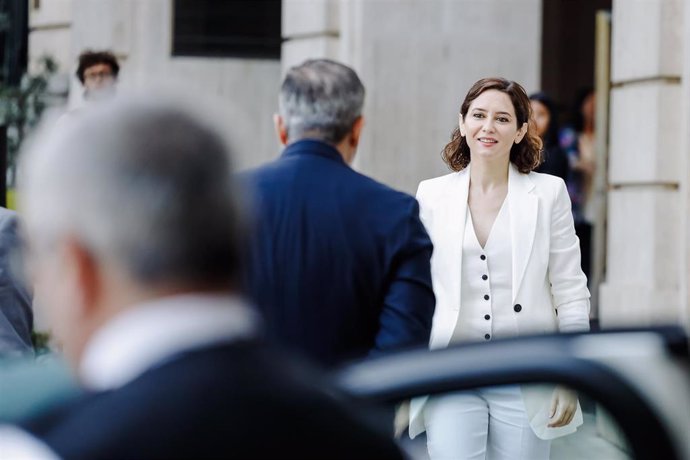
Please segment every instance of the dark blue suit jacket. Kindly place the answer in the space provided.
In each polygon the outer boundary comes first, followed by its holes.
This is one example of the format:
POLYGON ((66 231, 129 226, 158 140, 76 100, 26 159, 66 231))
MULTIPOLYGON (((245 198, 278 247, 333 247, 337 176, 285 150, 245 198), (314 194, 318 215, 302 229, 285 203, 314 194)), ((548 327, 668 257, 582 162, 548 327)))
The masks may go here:
POLYGON ((360 412, 355 412, 352 401, 331 388, 324 376, 285 355, 251 342, 237 342, 189 351, 161 362, 134 380, 115 390, 83 395, 23 422, 22 427, 48 445, 59 457, 72 460, 115 459, 202 459, 219 458, 242 459, 403 459, 392 438, 363 420, 365 407, 358 407, 360 412))
POLYGON ((398 348, 427 345, 435 303, 430 274, 431 242, 418 216, 418 204, 413 197, 385 186, 351 169, 333 146, 314 140, 302 140, 289 145, 277 161, 246 174, 256 212, 246 289, 252 300, 263 312, 270 337, 297 348, 322 364, 333 365, 347 360, 398 348))

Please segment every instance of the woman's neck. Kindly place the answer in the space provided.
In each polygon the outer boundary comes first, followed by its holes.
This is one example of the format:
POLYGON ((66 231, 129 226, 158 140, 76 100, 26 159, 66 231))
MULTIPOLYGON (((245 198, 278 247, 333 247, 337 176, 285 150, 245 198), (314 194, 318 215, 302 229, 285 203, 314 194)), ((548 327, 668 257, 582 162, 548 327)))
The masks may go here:
POLYGON ((478 161, 471 162, 470 179, 470 183, 473 188, 477 187, 483 191, 488 191, 496 188, 505 186, 508 182, 509 162, 493 163, 478 161))

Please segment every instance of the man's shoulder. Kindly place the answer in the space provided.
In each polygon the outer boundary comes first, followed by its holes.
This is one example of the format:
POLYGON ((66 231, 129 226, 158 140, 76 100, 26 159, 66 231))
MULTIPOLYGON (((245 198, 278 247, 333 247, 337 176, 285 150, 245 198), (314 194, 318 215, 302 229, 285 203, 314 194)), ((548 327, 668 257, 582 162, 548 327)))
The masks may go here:
MULTIPOLYGON (((261 376, 276 375, 282 373, 267 366, 267 356, 262 347, 252 342, 238 342, 212 346, 183 353, 153 367, 132 381, 116 389, 94 392, 88 392, 36 417, 26 421, 25 428, 41 437, 49 437, 59 431, 93 430, 97 427, 109 427, 117 432, 136 434, 150 430, 164 429, 175 431, 191 417, 197 418, 202 425, 204 420, 241 420, 241 409, 258 401, 251 399, 265 393, 263 388, 256 385, 261 376), (152 401, 163 401, 157 405, 152 401), (142 411, 142 404, 148 410, 142 411)), ((282 379, 272 379, 271 384, 279 388, 285 384, 282 379)))
POLYGON ((365 192, 372 194, 372 196, 378 196, 387 198, 391 200, 399 201, 402 203, 410 203, 414 202, 414 197, 406 192, 396 189, 362 173, 352 170, 358 183, 365 192))
MULTIPOLYGON (((299 169, 304 166, 283 157, 262 166, 246 171, 240 175, 242 181, 253 193, 262 195, 274 193, 281 195, 286 192, 293 193, 301 188, 305 193, 307 199, 324 199, 323 193, 340 203, 349 202, 356 202, 358 207, 363 210, 372 205, 377 209, 382 203, 395 209, 403 208, 408 209, 413 207, 416 202, 413 196, 405 192, 398 190, 348 166, 344 166, 330 161, 318 161, 332 167, 319 169, 318 174, 310 174, 299 169), (322 194, 318 194, 320 187, 322 194)), ((304 161, 312 160, 308 158, 304 161)))
POLYGON ((281 173, 287 166, 283 160, 279 157, 257 166, 247 169, 236 174, 237 177, 243 182, 254 182, 265 176, 269 176, 281 173))
POLYGON ((250 455, 276 453, 270 449, 283 448, 307 453, 310 459, 314 452, 326 447, 328 441, 341 443, 343 448, 354 441, 393 452, 385 442, 350 416, 347 407, 326 384, 325 377, 296 358, 253 341, 212 347, 194 351, 152 369, 134 381, 116 390, 85 396, 55 422, 52 428, 35 434, 62 455, 68 458, 82 453, 128 455, 144 447, 157 455, 169 455, 172 451, 183 457, 196 452, 197 456, 225 451, 250 455), (299 413, 310 413, 309 419, 295 417, 299 413), (317 436, 316 440, 310 438, 310 434, 317 436), (277 443, 281 447, 270 447, 277 443))
POLYGON ((117 389, 98 393, 86 398, 83 407, 90 405, 103 410, 118 408, 124 413, 130 404, 135 412, 137 404, 151 395, 163 399, 170 398, 169 405, 183 411, 189 409, 185 406, 196 406, 195 397, 201 397, 223 404, 230 404, 273 391, 277 388, 301 388, 306 385, 310 390, 318 388, 307 382, 319 379, 319 374, 293 356, 273 348, 255 339, 247 339, 204 347, 183 352, 151 368, 132 381, 117 389), (185 398, 175 398, 174 394, 186 394, 185 398))

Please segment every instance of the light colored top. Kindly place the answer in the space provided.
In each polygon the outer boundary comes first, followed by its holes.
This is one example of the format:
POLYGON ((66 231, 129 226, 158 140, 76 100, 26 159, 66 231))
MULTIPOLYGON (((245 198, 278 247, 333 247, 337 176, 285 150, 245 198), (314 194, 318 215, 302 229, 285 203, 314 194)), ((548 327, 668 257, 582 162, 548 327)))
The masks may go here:
POLYGON ((516 336, 518 331, 514 312, 511 303, 512 281, 512 247, 510 233, 510 213, 505 199, 495 219, 483 249, 476 236, 469 206, 467 208, 467 215, 463 241, 461 302, 457 322, 452 341, 483 341, 516 336))

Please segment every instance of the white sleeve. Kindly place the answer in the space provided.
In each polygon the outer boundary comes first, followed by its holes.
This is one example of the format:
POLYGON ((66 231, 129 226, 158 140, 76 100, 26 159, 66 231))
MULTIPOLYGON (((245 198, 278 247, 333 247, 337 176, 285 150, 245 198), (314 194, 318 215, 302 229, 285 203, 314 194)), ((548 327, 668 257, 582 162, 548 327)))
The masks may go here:
POLYGON ((589 299, 582 299, 563 304, 558 307, 558 323, 559 331, 564 333, 573 332, 579 332, 590 331, 589 320, 590 303, 589 299))
POLYGON ((587 280, 580 266, 580 251, 579 240, 575 233, 570 201, 564 182, 559 181, 559 187, 552 212, 549 262, 549 280, 551 284, 551 292, 558 315, 559 331, 566 332, 589 330, 590 295, 587 285, 587 280))

